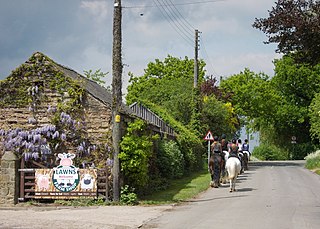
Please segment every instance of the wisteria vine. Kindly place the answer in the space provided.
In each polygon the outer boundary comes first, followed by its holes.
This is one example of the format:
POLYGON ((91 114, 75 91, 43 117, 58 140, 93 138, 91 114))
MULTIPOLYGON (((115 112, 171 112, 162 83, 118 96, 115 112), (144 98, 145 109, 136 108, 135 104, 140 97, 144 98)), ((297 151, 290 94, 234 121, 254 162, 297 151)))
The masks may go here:
MULTIPOLYGON (((76 147, 76 151, 78 155, 84 155, 82 156, 90 155, 91 152, 97 150, 97 146, 91 144, 86 140, 81 137, 81 132, 83 129, 83 123, 75 120, 68 114, 64 112, 60 112, 59 122, 57 125, 49 124, 30 130, 24 130, 20 128, 12 129, 8 130, 0 129, 0 134, 5 150, 12 151, 17 153, 24 157, 26 161, 33 159, 37 160, 38 159, 46 160, 48 155, 56 153, 60 145, 69 140, 70 141, 78 143, 76 147)), ((49 107, 47 111, 49 113, 56 113, 56 107, 49 107)), ((106 143, 105 147, 110 153, 111 149, 106 143)), ((113 161, 109 159, 107 162, 108 166, 113 161)), ((82 166, 85 167, 86 161, 82 162, 82 166)))

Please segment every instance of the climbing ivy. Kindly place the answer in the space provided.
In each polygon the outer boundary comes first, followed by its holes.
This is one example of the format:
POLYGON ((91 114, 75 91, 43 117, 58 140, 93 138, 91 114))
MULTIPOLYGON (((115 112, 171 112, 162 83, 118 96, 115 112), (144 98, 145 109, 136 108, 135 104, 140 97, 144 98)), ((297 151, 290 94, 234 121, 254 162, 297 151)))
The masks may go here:
POLYGON ((147 124, 141 120, 138 119, 133 122, 129 123, 126 135, 122 139, 120 144, 121 148, 121 153, 119 154, 119 158, 121 162, 121 170, 124 175, 126 184, 130 186, 138 189, 142 187, 147 183, 149 178, 148 173, 148 166, 149 158, 152 156, 153 142, 160 137, 157 135, 151 135, 150 131, 147 130, 146 126, 147 124))
POLYGON ((0 108, 28 108, 31 113, 31 117, 28 117, 28 122, 33 125, 33 128, 24 129, 20 128, 15 128, 7 130, 0 129, 0 139, 2 139, 6 150, 11 150, 28 160, 29 158, 46 160, 49 155, 56 154, 71 148, 75 150, 78 155, 76 163, 81 164, 85 167, 88 163, 95 166, 104 167, 105 160, 101 160, 103 152, 106 160, 105 152, 111 154, 111 149, 108 145, 107 141, 98 145, 90 142, 85 131, 86 127, 84 120, 84 114, 82 105, 85 94, 85 90, 81 86, 81 82, 73 79, 65 75, 58 65, 41 53, 35 53, 28 61, 12 72, 8 78, 0 82, 0 108), (49 103, 48 92, 61 94, 56 105, 47 109, 46 114, 44 114, 45 104, 49 103), (46 125, 38 126, 38 119, 41 114, 49 118, 49 123, 46 125))

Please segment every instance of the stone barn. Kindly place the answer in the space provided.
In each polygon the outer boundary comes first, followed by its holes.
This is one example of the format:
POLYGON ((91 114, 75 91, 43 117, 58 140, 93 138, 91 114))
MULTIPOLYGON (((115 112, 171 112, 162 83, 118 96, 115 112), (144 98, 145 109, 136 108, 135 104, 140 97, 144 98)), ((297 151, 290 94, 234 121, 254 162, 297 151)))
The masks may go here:
MULTIPOLYGON (((10 167, 15 166, 16 162, 11 165, 1 159, 13 160, 14 155, 3 156, 4 152, 15 152, 19 164, 18 167, 26 170, 20 170, 22 175, 29 168, 52 168, 58 164, 56 158, 59 153, 75 153, 77 157, 73 161, 81 168, 91 167, 104 168, 111 154, 112 120, 111 114, 112 96, 109 91, 95 82, 84 77, 73 70, 55 62, 41 52, 36 52, 27 61, 17 68, 4 80, 0 81, 0 164, 10 167), (81 156, 81 165, 79 159, 81 156)), ((122 104, 120 114, 123 125, 136 117, 131 109, 122 104)), ((2 165, 0 186, 6 185, 11 170, 5 170, 2 165)), ((1 196, 11 196, 9 191, 4 191, 1 196)), ((26 193, 21 193, 20 198, 24 198, 26 193)), ((20 180, 20 193, 22 187, 20 180)), ((0 203, 6 201, 2 199, 0 203)))
MULTIPOLYGON (((17 68, 5 79, 0 82, 0 205, 35 198, 36 189, 48 186, 48 182, 44 178, 45 169, 63 167, 61 161, 68 161, 69 167, 74 165, 83 170, 95 168, 97 172, 90 171, 83 175, 84 179, 77 182, 82 183, 86 187, 93 187, 88 177, 94 177, 93 173, 97 173, 96 178, 97 188, 94 192, 108 199, 110 183, 110 170, 112 166, 112 93, 97 83, 81 75, 69 68, 58 64, 42 53, 36 52, 24 63, 17 68), (43 173, 37 179, 37 171, 43 173), (60 162, 57 158, 63 158, 60 162)), ((125 134, 127 123, 138 118, 145 120, 148 124, 149 129, 154 132, 174 138, 175 134, 173 130, 156 115, 151 111, 139 104, 133 104, 130 108, 122 103, 120 111, 122 133, 125 134)), ((90 194, 84 192, 80 195, 90 194)))

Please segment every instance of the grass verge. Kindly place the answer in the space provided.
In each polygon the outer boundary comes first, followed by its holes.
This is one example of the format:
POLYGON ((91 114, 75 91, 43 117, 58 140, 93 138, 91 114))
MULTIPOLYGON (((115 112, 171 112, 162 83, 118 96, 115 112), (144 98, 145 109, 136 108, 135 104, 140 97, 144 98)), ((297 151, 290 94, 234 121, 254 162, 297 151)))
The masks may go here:
POLYGON ((310 154, 305 158, 306 160, 305 168, 306 167, 308 169, 313 171, 319 175, 320 175, 320 150, 319 150, 315 152, 310 154))
POLYGON ((210 180, 210 176, 207 170, 202 171, 198 172, 191 175, 183 178, 170 181, 170 186, 166 190, 153 193, 153 194, 144 197, 139 200, 139 204, 166 204, 175 203, 190 199, 194 197, 200 193, 208 189, 210 180))

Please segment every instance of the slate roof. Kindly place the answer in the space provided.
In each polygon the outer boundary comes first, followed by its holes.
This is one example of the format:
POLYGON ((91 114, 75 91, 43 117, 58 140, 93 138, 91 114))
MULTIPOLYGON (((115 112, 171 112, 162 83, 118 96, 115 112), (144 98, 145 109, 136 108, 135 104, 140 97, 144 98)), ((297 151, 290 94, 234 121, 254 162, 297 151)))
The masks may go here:
MULTIPOLYGON (((108 90, 101 86, 96 82, 91 80, 84 76, 78 73, 74 70, 70 68, 57 63, 51 59, 50 60, 50 64, 60 71, 61 72, 66 76, 71 78, 74 80, 78 81, 83 88, 90 94, 95 98, 107 105, 113 106, 112 105, 112 95, 108 90)), ((127 106, 123 103, 122 102, 121 108, 121 112, 125 113, 126 114, 134 115, 134 112, 127 106)), ((33 54, 33 56, 40 55, 46 57, 45 55, 40 52, 37 52, 33 54)), ((48 57, 44 59, 48 60, 48 57)))
MULTIPOLYGON (((84 82, 83 85, 87 92, 97 99, 106 104, 112 105, 112 94, 107 90, 94 81, 91 80, 81 75, 72 69, 68 67, 55 63, 54 63, 58 69, 66 75, 77 81, 84 82)), ((122 102, 121 109, 122 111, 127 114, 134 114, 134 112, 127 106, 123 103, 122 102)))

